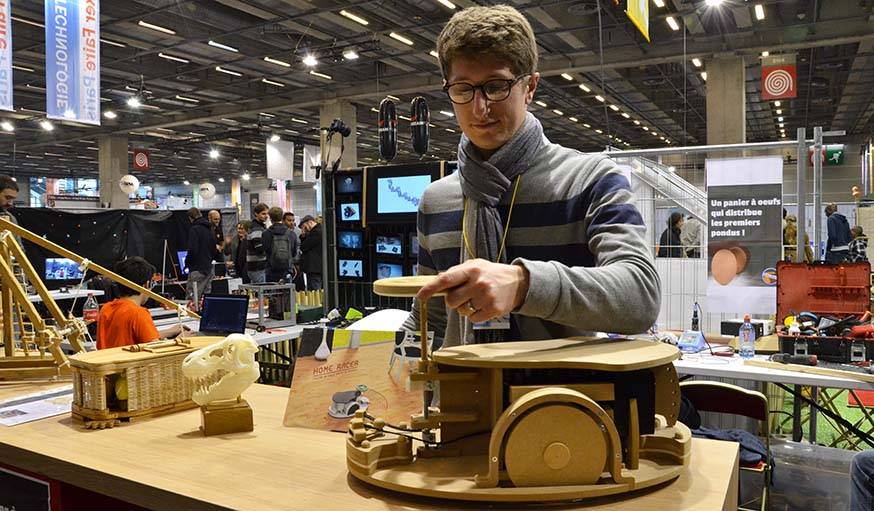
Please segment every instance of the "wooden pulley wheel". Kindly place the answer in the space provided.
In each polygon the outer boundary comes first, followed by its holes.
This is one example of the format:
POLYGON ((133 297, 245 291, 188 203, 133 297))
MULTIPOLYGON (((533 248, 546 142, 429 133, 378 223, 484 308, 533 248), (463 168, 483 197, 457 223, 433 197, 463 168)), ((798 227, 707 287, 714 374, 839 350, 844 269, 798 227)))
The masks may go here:
POLYGON ((565 404, 543 405, 526 413, 518 419, 506 438, 504 460, 508 476, 516 487, 596 484, 604 470, 607 458, 607 438, 599 423, 587 412, 577 407, 565 404))

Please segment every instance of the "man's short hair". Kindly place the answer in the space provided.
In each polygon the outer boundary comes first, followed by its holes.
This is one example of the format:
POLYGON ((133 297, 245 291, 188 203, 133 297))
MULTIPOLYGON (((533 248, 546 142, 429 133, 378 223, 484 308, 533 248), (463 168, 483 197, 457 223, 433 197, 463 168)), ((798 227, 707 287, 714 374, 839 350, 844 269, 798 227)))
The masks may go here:
MULTIPOLYGON (((140 285, 149 282, 157 271, 153 265, 141 257, 137 256, 128 258, 119 262, 115 266, 115 272, 134 283, 140 285)), ((138 295, 141 292, 119 284, 117 287, 116 294, 121 297, 138 295)))
POLYGON ((838 207, 835 203, 831 203, 827 205, 826 204, 825 210, 827 214, 829 213, 833 213, 838 211, 838 207))
POLYGON ((198 208, 194 207, 188 209, 187 214, 188 218, 192 220, 195 220, 203 216, 201 212, 198 208))
POLYGON ((255 206, 254 206, 253 210, 255 214, 259 214, 264 211, 268 210, 270 208, 265 204, 263 203, 259 203, 255 206))
POLYGON ((310 221, 315 221, 315 219, 314 217, 310 215, 305 215, 301 220, 300 224, 301 226, 305 224, 310 221))
POLYGON ((486 56, 507 62, 516 75, 531 74, 536 71, 538 62, 538 51, 532 27, 525 17, 517 10, 512 7, 504 5, 471 7, 457 12, 444 27, 437 40, 437 51, 444 79, 448 79, 453 59, 457 57, 481 57, 486 56))
POLYGON ((277 223, 281 222, 283 214, 283 210, 280 208, 275 206, 268 209, 268 214, 270 219, 272 223, 277 223))
POLYGON ((242 228, 247 232, 249 232, 250 231, 252 226, 252 222, 248 220, 245 220, 238 223, 238 226, 242 228))
POLYGON ((283 215, 283 220, 288 217, 295 217, 295 214, 292 212, 285 212, 283 215))
POLYGON ((10 177, 5 175, 0 175, 0 192, 6 189, 11 189, 19 192, 19 187, 16 181, 10 177))

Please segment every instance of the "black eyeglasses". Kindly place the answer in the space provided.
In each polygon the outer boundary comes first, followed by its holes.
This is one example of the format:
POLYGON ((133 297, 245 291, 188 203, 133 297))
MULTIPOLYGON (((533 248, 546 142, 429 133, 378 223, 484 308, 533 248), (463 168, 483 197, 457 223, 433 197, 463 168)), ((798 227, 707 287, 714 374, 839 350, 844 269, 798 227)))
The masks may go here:
POLYGON ((474 100, 476 90, 479 89, 485 98, 489 101, 496 102, 505 100, 509 97, 512 87, 521 80, 531 74, 524 74, 512 79, 497 79, 489 80, 478 85, 472 85, 467 83, 459 82, 445 85, 443 89, 447 94, 451 102, 455 104, 466 104, 474 100))

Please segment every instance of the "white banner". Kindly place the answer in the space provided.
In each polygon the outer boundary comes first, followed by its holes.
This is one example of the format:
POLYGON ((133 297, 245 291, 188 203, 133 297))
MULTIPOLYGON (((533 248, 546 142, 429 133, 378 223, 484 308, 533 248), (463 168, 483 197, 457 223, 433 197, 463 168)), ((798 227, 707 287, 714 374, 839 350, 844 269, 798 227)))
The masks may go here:
POLYGON ((275 141, 268 140, 266 143, 266 160, 267 176, 269 179, 286 180, 292 180, 295 143, 281 140, 275 141))
POLYGON ((776 306, 776 265, 782 255, 782 191, 783 163, 781 157, 766 157, 727 159, 710 159, 706 160, 708 204, 708 259, 709 275, 707 287, 708 308, 710 312, 723 312, 761 314, 774 313, 776 306))
POLYGON ((14 111, 13 102, 13 81, 12 58, 12 26, 10 0, 0 0, 0 110, 14 111))
POLYGON ((321 163, 320 147, 312 145, 304 145, 303 154, 303 181, 308 182, 316 182, 316 172, 315 167, 319 166, 321 163))
POLYGON ((69 120, 100 126, 100 27, 99 0, 45 0, 46 80, 46 103, 47 118, 69 120))

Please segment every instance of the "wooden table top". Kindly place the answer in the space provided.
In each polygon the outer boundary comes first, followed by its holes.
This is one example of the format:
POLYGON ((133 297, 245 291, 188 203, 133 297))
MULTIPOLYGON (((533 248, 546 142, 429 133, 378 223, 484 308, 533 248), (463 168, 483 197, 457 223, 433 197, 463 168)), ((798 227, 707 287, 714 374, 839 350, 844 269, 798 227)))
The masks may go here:
MULTIPOLYGON (((107 430, 86 431, 74 426, 68 414, 10 428, 0 427, 0 459, 4 463, 139 505, 159 509, 199 509, 306 510, 319 509, 390 510, 481 509, 483 505, 444 501, 397 494, 365 485, 346 473, 345 440, 342 434, 282 426, 282 417, 289 391, 284 388, 254 385, 244 395, 254 410, 255 432, 204 438, 199 431, 199 411, 195 409, 107 430)), ((655 490, 554 507, 548 509, 670 509, 707 510, 736 508, 738 448, 735 443, 693 439, 691 464, 678 479, 655 490)), ((44 384, 0 385, 0 400, 51 388, 44 384)), ((512 509, 495 505, 489 509, 512 509)))

